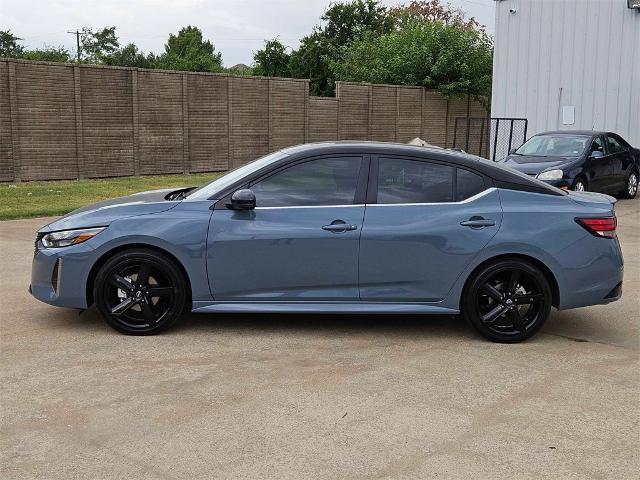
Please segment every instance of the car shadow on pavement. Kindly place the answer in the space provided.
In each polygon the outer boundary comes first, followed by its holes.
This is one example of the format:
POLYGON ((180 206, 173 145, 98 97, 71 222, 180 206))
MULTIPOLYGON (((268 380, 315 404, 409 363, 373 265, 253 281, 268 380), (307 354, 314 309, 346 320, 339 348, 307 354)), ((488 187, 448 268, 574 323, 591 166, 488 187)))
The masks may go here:
MULTIPOLYGON (((461 317, 453 315, 375 314, 295 314, 291 313, 275 314, 251 314, 239 313, 201 314, 185 313, 177 323, 161 335, 180 335, 230 333, 234 332, 240 335, 267 334, 273 333, 319 335, 333 334, 343 336, 353 335, 390 336, 410 338, 454 338, 484 342, 461 317)), ((585 310, 573 312, 554 312, 540 333, 527 341, 527 343, 544 341, 544 337, 548 335, 562 337, 568 340, 615 344, 623 343, 611 337, 613 333, 600 331, 601 327, 588 321, 585 310)), ((94 306, 81 313, 70 309, 58 310, 47 317, 47 323, 55 323, 58 330, 69 330, 79 333, 111 333, 119 335, 106 324, 94 306)))
MULTIPOLYGON (((400 315, 338 314, 200 314, 187 313, 182 316, 175 325, 163 334, 168 335, 180 335, 198 333, 204 334, 209 333, 236 331, 242 334, 269 333, 302 333, 323 335, 329 333, 344 335, 367 333, 373 335, 415 337, 443 337, 476 338, 480 340, 461 317, 450 315, 416 315, 406 314, 400 315)), ((100 330, 110 330, 94 306, 79 315, 74 310, 65 310, 63 315, 56 316, 56 322, 63 328, 95 331, 100 330)))

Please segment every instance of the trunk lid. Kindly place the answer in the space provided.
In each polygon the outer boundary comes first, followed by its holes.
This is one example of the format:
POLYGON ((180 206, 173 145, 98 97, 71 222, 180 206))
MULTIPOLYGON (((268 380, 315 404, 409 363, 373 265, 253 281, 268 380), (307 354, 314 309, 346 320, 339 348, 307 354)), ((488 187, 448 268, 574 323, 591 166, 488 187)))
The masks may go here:
POLYGON ((609 195, 596 192, 582 192, 568 191, 569 197, 574 201, 582 205, 595 207, 597 208, 610 210, 613 213, 617 199, 609 195))

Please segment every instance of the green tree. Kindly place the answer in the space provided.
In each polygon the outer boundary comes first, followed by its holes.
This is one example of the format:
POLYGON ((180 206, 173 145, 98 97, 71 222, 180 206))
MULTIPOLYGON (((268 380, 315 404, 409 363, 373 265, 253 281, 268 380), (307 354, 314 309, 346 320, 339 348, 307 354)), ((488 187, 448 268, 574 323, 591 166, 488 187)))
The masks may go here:
POLYGON ((83 28, 80 36, 81 50, 81 58, 85 61, 91 63, 102 63, 104 58, 112 54, 118 50, 119 42, 116 33, 116 27, 105 27, 94 32, 94 31, 87 27, 83 28))
POLYGON ((357 40, 350 46, 346 48, 340 60, 331 63, 332 72, 338 80, 410 85, 417 85, 437 89, 447 96, 470 94, 478 98, 490 96, 492 65, 492 40, 483 30, 472 28, 458 22, 446 23, 442 21, 421 21, 414 19, 403 23, 402 28, 380 36, 369 34, 357 40))
POLYGON ((466 28, 474 30, 485 31, 485 26, 478 23, 473 17, 467 19, 465 13, 460 9, 455 8, 450 5, 441 3, 441 0, 413 0, 407 5, 402 5, 389 10, 389 16, 393 19, 395 24, 398 29, 402 29, 408 25, 416 22, 421 23, 426 23, 441 22, 448 25, 453 24, 466 28))
POLYGON ((165 46, 165 51, 157 60, 157 68, 186 71, 219 72, 223 70, 222 65, 222 57, 220 52, 216 52, 214 45, 208 40, 204 40, 200 29, 196 27, 188 26, 181 29, 177 35, 170 34, 167 44, 165 46))
POLYGON ((58 47, 46 46, 41 49, 25 50, 23 53, 21 58, 28 60, 34 60, 65 63, 71 61, 71 56, 69 51, 65 48, 61 46, 58 47))
POLYGON ((108 55, 103 57, 103 64, 108 65, 144 68, 154 68, 156 63, 156 57, 151 53, 147 55, 140 51, 135 44, 130 43, 125 46, 108 55))
POLYGON ((277 77, 287 77, 291 74, 289 65, 290 59, 290 54, 288 54, 284 45, 276 38, 265 42, 265 47, 261 50, 256 51, 253 56, 255 64, 253 71, 254 75, 277 77))
POLYGON ((290 68, 292 75, 298 78, 309 78, 311 95, 332 95, 335 89, 334 80, 330 64, 340 60, 344 48, 348 47, 352 42, 368 33, 378 35, 390 32, 394 24, 394 18, 389 16, 386 7, 382 6, 375 0, 356 0, 347 2, 331 4, 321 17, 322 24, 315 27, 313 32, 301 40, 300 47, 292 53, 290 61, 290 68))
POLYGON ((0 57, 13 58, 20 58, 24 50, 23 46, 18 43, 22 39, 13 34, 12 34, 10 30, 0 30, 0 57))

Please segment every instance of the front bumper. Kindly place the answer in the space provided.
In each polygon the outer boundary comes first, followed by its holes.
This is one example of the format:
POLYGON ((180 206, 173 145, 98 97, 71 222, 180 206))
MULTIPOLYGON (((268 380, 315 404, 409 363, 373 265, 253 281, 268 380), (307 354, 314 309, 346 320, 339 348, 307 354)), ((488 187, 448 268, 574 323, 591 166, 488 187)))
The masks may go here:
POLYGON ((31 281, 29 292, 37 299, 45 303, 58 306, 83 309, 87 307, 87 301, 86 288, 89 271, 88 265, 92 264, 90 258, 94 250, 88 245, 84 243, 68 247, 47 249, 38 244, 32 261, 31 281))

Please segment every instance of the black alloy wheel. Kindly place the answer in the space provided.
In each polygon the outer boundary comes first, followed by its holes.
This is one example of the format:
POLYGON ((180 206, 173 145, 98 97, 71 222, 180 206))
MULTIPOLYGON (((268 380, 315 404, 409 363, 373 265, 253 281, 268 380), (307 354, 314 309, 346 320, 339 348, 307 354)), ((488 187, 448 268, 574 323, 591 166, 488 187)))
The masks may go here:
POLYGON ((489 264, 476 274, 465 291, 463 310, 465 317, 477 331, 487 339, 498 342, 511 343, 522 341, 534 335, 544 324, 550 313, 552 298, 549 282, 541 271, 529 262, 517 259, 506 259, 489 264))
POLYGON ((148 335, 157 333, 169 327, 181 314, 186 300, 185 281, 180 270, 170 258, 158 252, 141 249, 118 252, 104 264, 96 277, 94 288, 94 295, 96 306, 109 325, 122 333, 134 335, 148 335))

